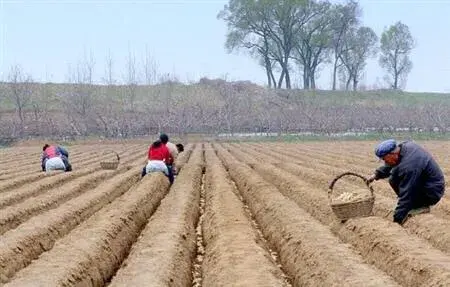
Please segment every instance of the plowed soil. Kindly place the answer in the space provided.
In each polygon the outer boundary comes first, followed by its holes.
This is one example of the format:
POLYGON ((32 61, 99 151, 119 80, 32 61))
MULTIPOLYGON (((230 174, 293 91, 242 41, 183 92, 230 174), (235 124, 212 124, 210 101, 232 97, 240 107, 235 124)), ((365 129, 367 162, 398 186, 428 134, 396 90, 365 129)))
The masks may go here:
MULTIPOLYGON (((240 143, 197 143, 185 143, 185 150, 176 160, 178 174, 172 186, 163 173, 153 173, 141 178, 141 171, 146 163, 148 144, 110 144, 106 146, 76 145, 68 147, 74 171, 69 173, 59 172, 46 174, 40 171, 40 147, 19 147, 0 150, 0 285, 11 286, 286 286, 450 286, 450 202, 447 193, 429 214, 415 215, 402 226, 392 222, 392 212, 398 199, 385 180, 373 184, 375 201, 371 216, 353 218, 343 222, 336 217, 330 206, 330 199, 349 192, 369 193, 361 179, 348 177, 340 180, 332 194, 328 193, 328 185, 334 177, 345 171, 352 171, 368 177, 380 164, 373 154, 374 142, 240 143), (99 162, 114 157, 99 150, 117 151, 121 158, 118 170, 101 170, 99 162)), ((435 157, 449 181, 450 166, 448 154, 450 142, 421 142, 435 157)))

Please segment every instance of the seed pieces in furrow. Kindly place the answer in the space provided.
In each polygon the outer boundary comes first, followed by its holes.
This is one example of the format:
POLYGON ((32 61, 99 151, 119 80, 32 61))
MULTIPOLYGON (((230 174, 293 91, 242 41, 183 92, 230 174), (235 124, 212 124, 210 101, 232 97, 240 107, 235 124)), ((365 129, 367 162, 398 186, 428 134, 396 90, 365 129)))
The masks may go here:
POLYGON ((46 190, 57 187, 69 181, 74 179, 91 173, 96 170, 82 170, 82 171, 67 173, 62 173, 45 178, 34 183, 27 184, 17 189, 1 193, 0 204, 0 208, 23 201, 24 200, 29 197, 34 196, 45 191, 46 190))
POLYGON ((238 186, 253 213, 260 224, 262 230, 271 243, 279 252, 281 261, 286 271, 293 279, 293 285, 298 286, 310 285, 315 286, 319 285, 336 286, 399 286, 396 282, 389 276, 364 262, 361 256, 357 254, 345 244, 341 243, 337 237, 326 227, 322 225, 301 209, 293 202, 280 194, 276 188, 266 182, 247 166, 236 161, 233 156, 222 148, 218 147, 218 153, 225 166, 227 166, 231 176, 238 186))
POLYGON ((167 179, 162 173, 154 173, 145 177, 140 183, 83 223, 65 237, 56 242, 55 246, 49 252, 45 253, 37 260, 17 274, 9 286, 37 286, 74 285, 83 286, 87 285, 102 286, 108 282, 120 265, 148 219, 167 192, 169 184, 167 179))
POLYGON ((130 170, 111 179, 103 183, 96 188, 53 209, 36 216, 27 221, 16 228, 5 233, 0 241, 0 282, 6 282, 19 270, 27 266, 42 253, 51 249, 55 241, 68 233, 76 226, 119 196, 126 192, 139 178, 140 167, 130 170))
POLYGON ((409 286, 420 286, 429 282, 445 281, 450 274, 450 258, 441 252, 432 248, 427 242, 412 235, 396 224, 376 217, 370 219, 365 219, 350 221, 343 226, 337 224, 334 216, 328 206, 328 200, 325 193, 305 182, 266 163, 252 163, 253 167, 256 171, 275 185, 287 197, 312 214, 323 223, 334 226, 334 230, 340 238, 356 247, 368 260, 400 282, 407 282, 409 286), (402 268, 397 268, 398 262, 402 262, 402 268), (381 243, 382 248, 373 248, 381 243))
POLYGON ((48 191, 38 196, 30 198, 18 204, 4 208, 0 214, 0 234, 2 234, 8 230, 13 229, 33 216, 37 214, 56 207, 62 203, 75 197, 96 186, 102 181, 112 176, 116 173, 112 171, 99 171, 76 179, 60 187, 48 191))
POLYGON ((244 211, 243 204, 233 192, 233 185, 220 161, 209 146, 205 149, 206 163, 206 176, 205 191, 206 195, 205 218, 203 223, 204 239, 206 246, 205 255, 203 263, 203 286, 287 286, 281 270, 277 267, 266 250, 258 244, 259 239, 244 211))
POLYGON ((203 165, 202 147, 197 146, 193 151, 189 159, 177 177, 168 194, 163 200, 143 231, 139 239, 133 247, 128 257, 111 281, 110 287, 115 286, 190 286, 192 282, 192 276, 191 272, 196 250, 196 224, 198 220, 201 182, 203 165))

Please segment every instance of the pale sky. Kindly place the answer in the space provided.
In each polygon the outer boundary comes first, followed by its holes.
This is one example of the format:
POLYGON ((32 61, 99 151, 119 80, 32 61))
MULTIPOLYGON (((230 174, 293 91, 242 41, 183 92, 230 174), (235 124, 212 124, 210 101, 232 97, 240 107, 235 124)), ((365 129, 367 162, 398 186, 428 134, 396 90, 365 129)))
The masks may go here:
MULTIPOLYGON (((116 78, 122 79, 126 72, 125 63, 129 51, 135 55, 138 64, 142 64, 147 49, 157 63, 159 72, 175 74, 183 81, 195 81, 204 76, 211 78, 226 77, 230 80, 247 80, 264 85, 266 80, 263 68, 243 51, 238 54, 228 54, 224 48, 226 24, 215 17, 228 1, 197 1, 193 0, 175 1, 84 1, 0 0, 0 79, 5 80, 11 66, 18 64, 37 81, 63 82, 67 80, 69 65, 74 65, 90 52, 95 60, 95 80, 99 82, 104 75, 106 56, 110 53, 114 61, 116 78)), ((450 92, 450 35, 448 31, 450 24, 450 1, 392 1, 364 0, 359 2, 363 10, 363 23, 373 29, 379 37, 383 29, 399 20, 408 25, 418 45, 411 54, 414 67, 408 78, 406 91, 450 92)), ((368 63, 363 83, 371 87, 376 81, 383 82, 384 73, 379 66, 376 58, 368 63)), ((320 89, 331 89, 331 70, 324 67, 317 82, 320 89)), ((302 81, 296 76, 297 82, 302 81)))

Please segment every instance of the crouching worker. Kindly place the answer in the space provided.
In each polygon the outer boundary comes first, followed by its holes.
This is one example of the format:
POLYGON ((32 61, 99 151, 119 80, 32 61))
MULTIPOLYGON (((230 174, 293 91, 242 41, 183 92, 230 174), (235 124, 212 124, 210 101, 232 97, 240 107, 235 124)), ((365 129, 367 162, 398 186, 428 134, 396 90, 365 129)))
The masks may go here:
MULTIPOLYGON (((184 145, 180 143, 179 143, 175 145, 177 150, 178 155, 179 154, 184 151, 184 145)), ((172 169, 174 176, 175 177, 178 173, 178 169, 175 164, 174 162, 172 169)))
POLYGON ((170 158, 168 162, 166 162, 167 168, 168 166, 169 177, 172 182, 174 181, 175 176, 178 172, 176 167, 175 165, 175 161, 180 153, 184 151, 184 147, 181 143, 175 144, 169 141, 169 136, 168 138, 167 134, 162 133, 159 138, 164 145, 168 148, 170 154, 170 158))
POLYGON ((66 172, 72 171, 72 167, 69 161, 69 155, 66 149, 60 146, 44 144, 43 148, 43 152, 42 159, 41 163, 42 171, 47 172, 53 170, 62 170, 66 172))
POLYGON ((408 141, 397 144, 395 140, 390 139, 382 142, 376 147, 375 152, 376 156, 383 160, 385 165, 377 169, 374 174, 368 179, 369 183, 380 179, 389 178, 389 182, 392 188, 398 197, 398 202, 394 212, 394 222, 402 224, 407 220, 408 216, 430 212, 430 207, 438 203, 444 194, 445 186, 445 182, 443 173, 437 163, 429 153, 420 146, 412 141, 408 141))
POLYGON ((147 165, 143 168, 142 173, 143 178, 147 173, 156 172, 162 172, 168 177, 171 184, 173 183, 173 178, 169 177, 169 171, 166 162, 170 162, 170 154, 168 149, 159 139, 153 143, 150 147, 148 153, 148 161, 147 165))

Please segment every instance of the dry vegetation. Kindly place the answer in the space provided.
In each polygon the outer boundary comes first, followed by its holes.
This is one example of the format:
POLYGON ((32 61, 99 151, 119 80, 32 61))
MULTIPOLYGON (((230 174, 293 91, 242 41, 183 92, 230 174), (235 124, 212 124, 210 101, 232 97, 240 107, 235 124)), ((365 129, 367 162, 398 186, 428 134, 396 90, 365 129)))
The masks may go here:
POLYGON ((220 133, 260 132, 280 134, 306 132, 326 134, 353 131, 367 131, 376 132, 401 130, 414 131, 432 131, 447 132, 450 126, 450 98, 445 95, 421 94, 411 94, 399 92, 377 91, 355 93, 318 91, 310 92, 299 90, 274 90, 261 87, 247 82, 227 82, 220 80, 202 79, 199 83, 187 85, 174 81, 167 81, 161 84, 148 86, 138 85, 106 85, 102 86, 85 83, 64 84, 9 83, 0 85, 0 132, 5 143, 10 139, 20 139, 34 137, 50 137, 60 139, 77 139, 92 136, 99 136, 105 138, 130 138, 154 134, 163 131, 179 135, 197 133, 216 135, 220 133), (18 101, 14 101, 14 95, 18 96, 18 101))

